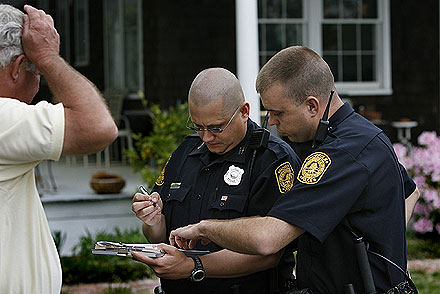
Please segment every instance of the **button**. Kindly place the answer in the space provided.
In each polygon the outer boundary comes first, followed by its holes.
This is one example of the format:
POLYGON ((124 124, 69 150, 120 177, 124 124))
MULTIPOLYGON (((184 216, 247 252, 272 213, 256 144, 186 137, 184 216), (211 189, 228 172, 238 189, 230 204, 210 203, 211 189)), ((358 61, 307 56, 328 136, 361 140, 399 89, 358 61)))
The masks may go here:
POLYGON ((205 168, 204 170, 205 172, 209 172, 211 170, 209 168, 205 168))
POLYGON ((197 197, 198 200, 201 200, 202 199, 202 195, 200 193, 197 197))
POLYGON ((170 199, 171 196, 170 193, 166 196, 167 201, 169 199, 170 199))
POLYGON ((225 204, 225 202, 220 202, 219 206, 220 205, 222 208, 225 204))

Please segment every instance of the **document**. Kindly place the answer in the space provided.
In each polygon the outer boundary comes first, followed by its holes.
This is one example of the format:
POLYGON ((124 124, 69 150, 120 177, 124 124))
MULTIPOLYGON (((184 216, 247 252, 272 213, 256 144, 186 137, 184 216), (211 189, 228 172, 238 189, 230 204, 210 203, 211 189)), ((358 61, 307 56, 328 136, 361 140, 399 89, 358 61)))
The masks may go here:
MULTIPOLYGON (((95 244, 95 248, 92 250, 92 254, 101 255, 108 255, 124 257, 132 257, 132 253, 133 251, 142 253, 149 257, 156 258, 161 257, 167 253, 156 246, 159 244, 129 244, 118 242, 103 241, 99 241, 95 244)), ((211 252, 208 250, 190 250, 178 249, 182 252, 187 256, 192 256, 203 255, 211 252)))

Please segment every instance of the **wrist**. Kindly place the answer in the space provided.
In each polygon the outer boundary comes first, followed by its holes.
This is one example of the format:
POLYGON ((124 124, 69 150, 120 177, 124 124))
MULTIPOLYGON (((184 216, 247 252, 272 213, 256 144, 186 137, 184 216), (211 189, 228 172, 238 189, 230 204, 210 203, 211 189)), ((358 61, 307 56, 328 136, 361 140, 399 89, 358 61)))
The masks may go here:
POLYGON ((206 274, 206 272, 203 266, 203 264, 199 256, 191 256, 191 257, 193 260, 194 264, 194 268, 191 273, 190 276, 190 280, 193 282, 200 282, 205 278, 206 274))

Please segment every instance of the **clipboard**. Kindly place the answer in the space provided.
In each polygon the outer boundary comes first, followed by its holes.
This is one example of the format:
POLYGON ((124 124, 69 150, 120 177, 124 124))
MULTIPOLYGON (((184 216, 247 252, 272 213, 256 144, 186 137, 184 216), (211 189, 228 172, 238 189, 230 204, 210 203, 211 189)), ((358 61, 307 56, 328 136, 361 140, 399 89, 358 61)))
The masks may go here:
MULTIPOLYGON (((119 242, 99 241, 95 243, 95 248, 91 250, 92 254, 99 255, 106 255, 124 257, 132 257, 132 253, 133 251, 142 253, 149 257, 156 258, 164 256, 166 252, 162 250, 157 248, 157 244, 127 244, 119 242)), ((204 255, 210 253, 210 250, 192 250, 178 249, 182 252, 188 257, 195 256, 204 255)))

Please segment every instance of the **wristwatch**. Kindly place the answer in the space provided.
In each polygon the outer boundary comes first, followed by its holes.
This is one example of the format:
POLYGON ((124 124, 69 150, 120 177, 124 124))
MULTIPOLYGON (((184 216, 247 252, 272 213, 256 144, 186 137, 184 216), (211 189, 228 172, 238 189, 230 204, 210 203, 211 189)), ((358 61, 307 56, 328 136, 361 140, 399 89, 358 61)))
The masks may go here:
POLYGON ((206 273, 200 258, 197 256, 191 256, 192 260, 193 259, 195 266, 191 273, 190 278, 191 281, 194 282, 198 282, 202 281, 205 277, 206 273))

